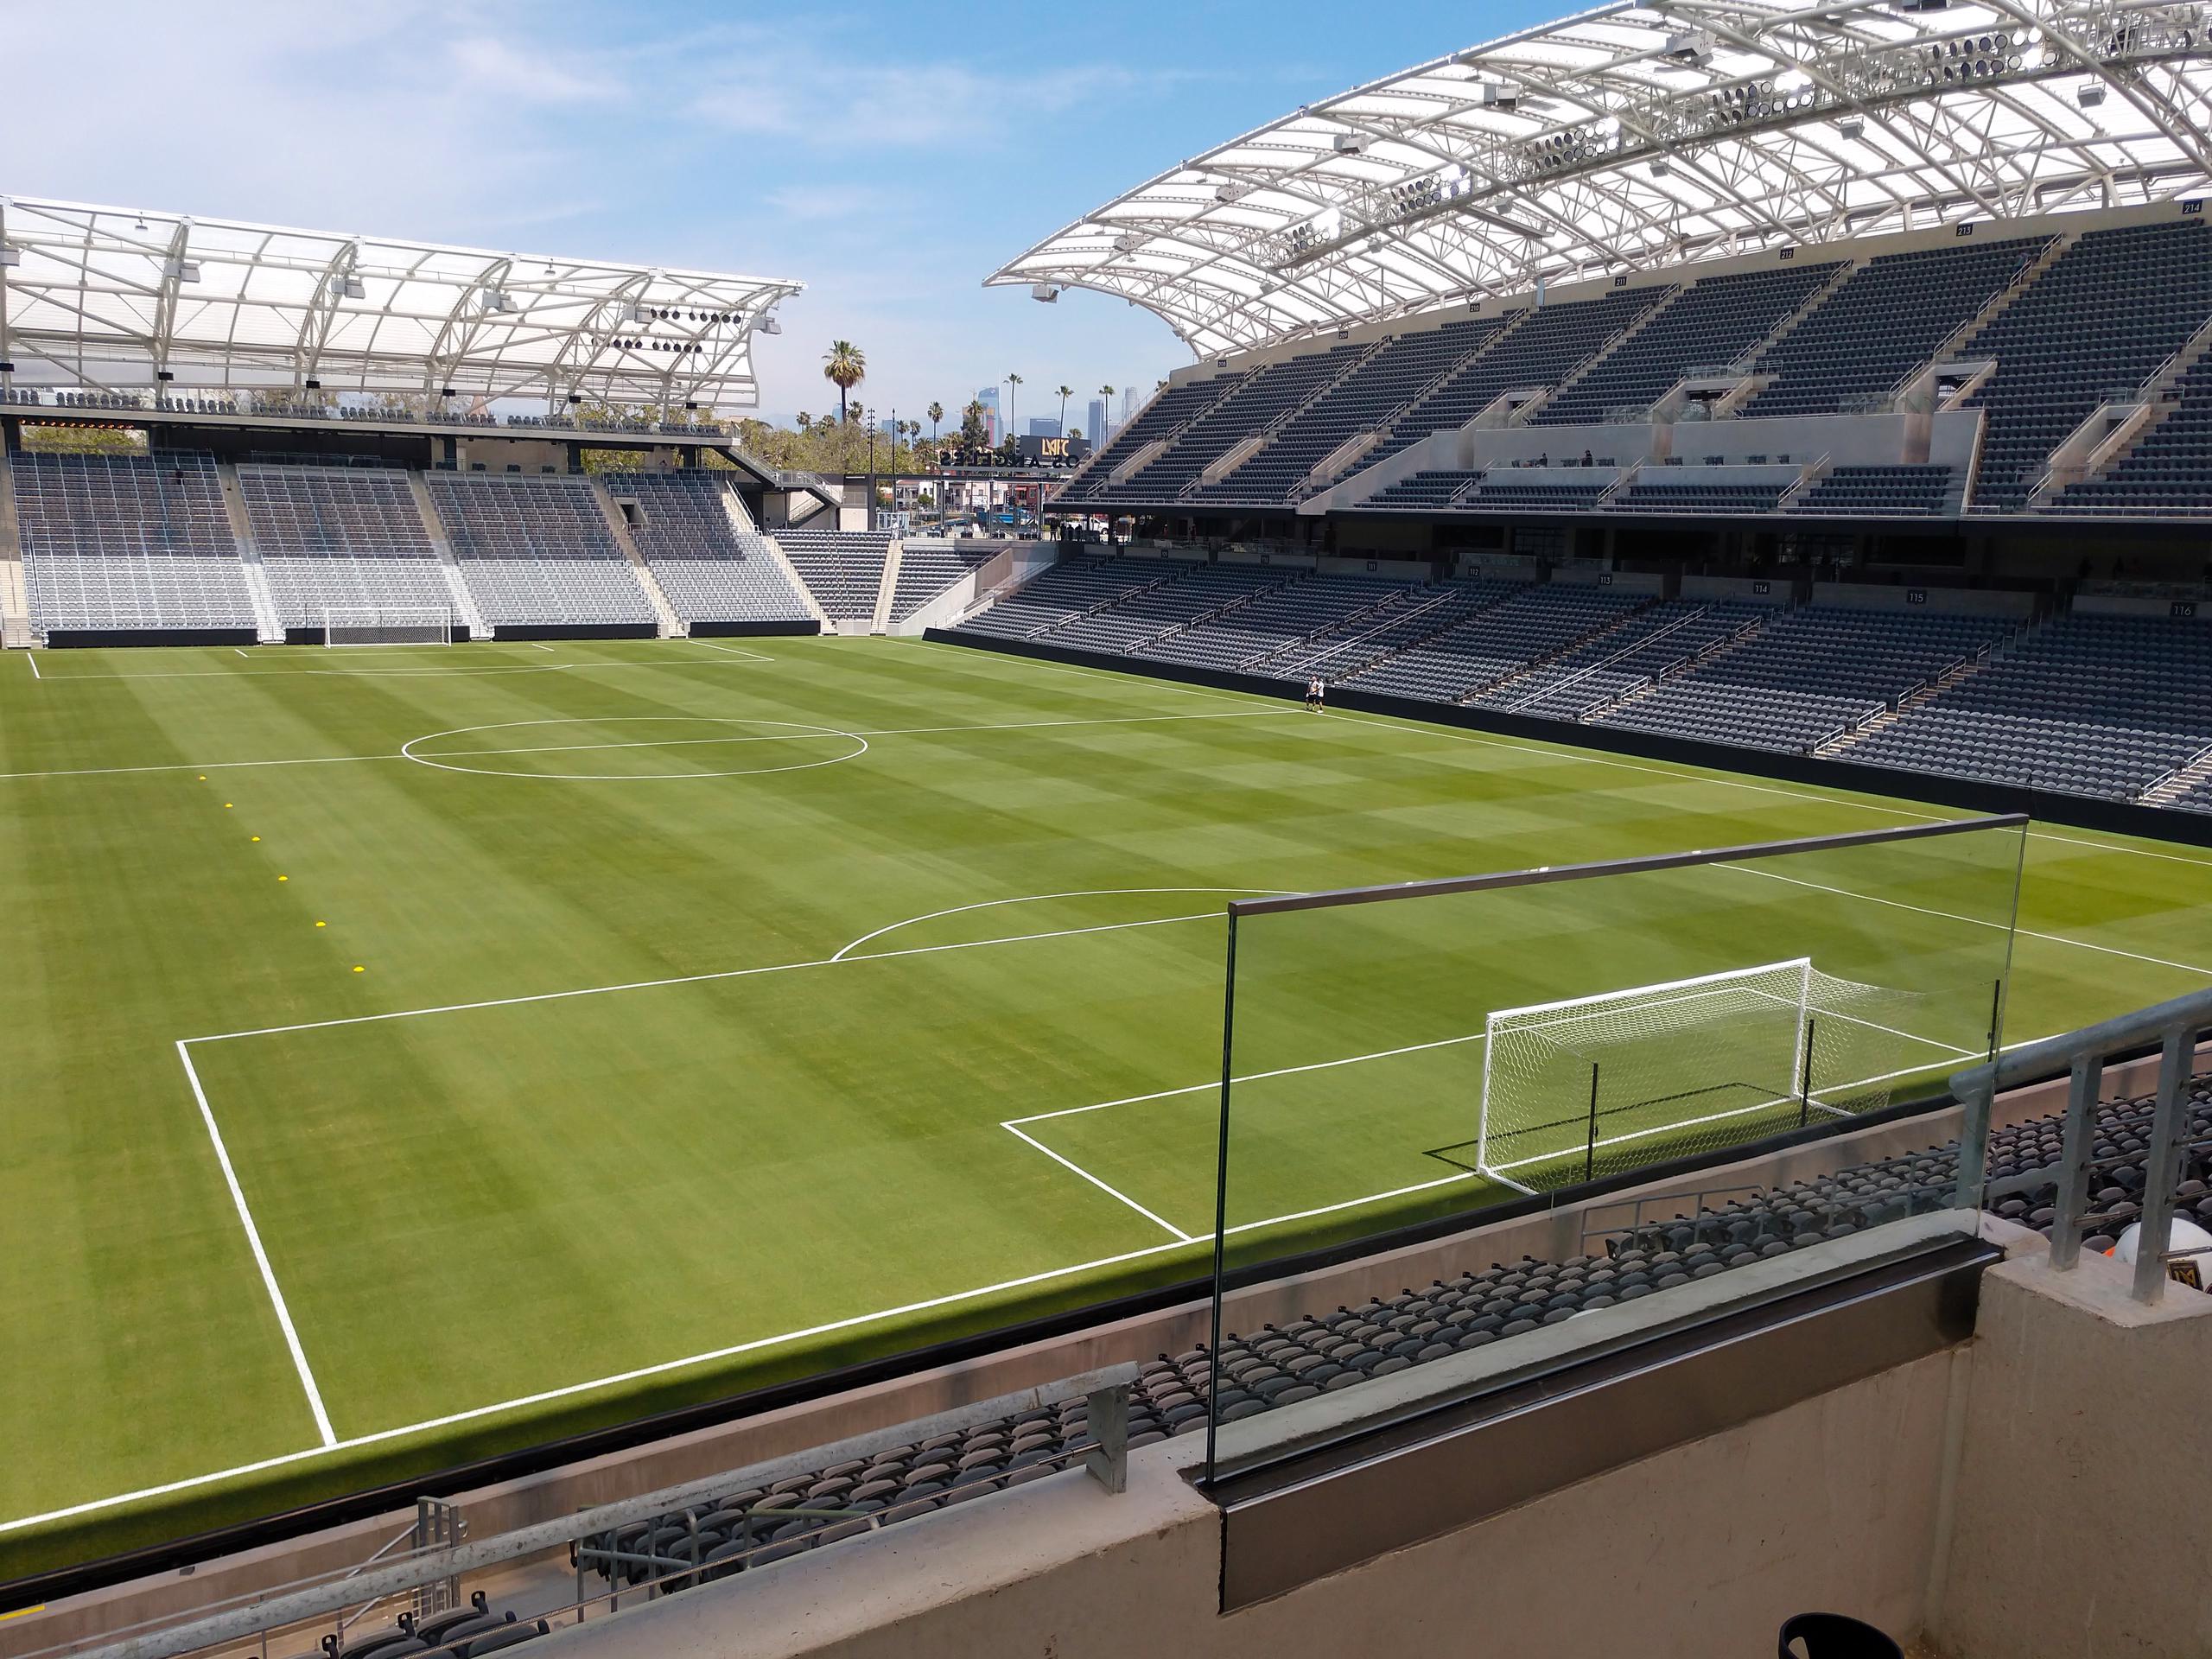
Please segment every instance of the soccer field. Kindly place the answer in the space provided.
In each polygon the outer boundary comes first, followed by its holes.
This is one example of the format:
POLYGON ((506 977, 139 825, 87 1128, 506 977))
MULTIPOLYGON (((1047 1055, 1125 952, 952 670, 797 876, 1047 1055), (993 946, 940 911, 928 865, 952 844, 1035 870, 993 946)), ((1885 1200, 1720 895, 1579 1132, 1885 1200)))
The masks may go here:
MULTIPOLYGON (((8 654, 0 659, 1 1232, 8 1297, 0 1340, 0 1577, 1201 1271, 1211 1259, 1226 902, 1234 898, 1709 848, 1960 816, 1882 801, 904 640, 785 639, 8 654)), ((1726 926, 1624 962, 1601 908, 1455 933, 1469 975, 1408 977, 1376 927, 1280 958, 1258 1090, 1230 1222, 1259 1244, 1516 1196, 1436 1155, 1474 1135, 1484 1020, 1489 1010, 1779 959, 1736 951, 1783 884, 1745 882, 1726 926)), ((2183 847, 2040 827, 2029 838, 2005 1037, 2018 1042, 2167 996, 2212 980, 2212 855, 2183 847)), ((1839 954, 1958 926, 1955 872, 1904 861, 1880 894, 1823 884, 1839 954)), ((1964 1014, 1928 1040, 1936 1071, 1974 1040, 1964 1014)))

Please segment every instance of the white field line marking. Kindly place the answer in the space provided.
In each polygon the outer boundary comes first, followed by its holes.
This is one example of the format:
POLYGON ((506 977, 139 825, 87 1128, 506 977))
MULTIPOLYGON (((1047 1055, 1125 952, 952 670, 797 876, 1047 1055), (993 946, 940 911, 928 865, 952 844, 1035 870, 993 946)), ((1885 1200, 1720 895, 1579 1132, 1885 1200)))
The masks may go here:
MULTIPOLYGON (((0 773, 0 781, 156 772, 418 759, 397 752, 209 763, 164 763, 157 765, 52 770, 0 773)), ((1284 711, 1260 709, 1243 714, 1159 715, 904 728, 878 728, 836 734, 864 738, 886 735, 942 734, 971 731, 996 731, 1051 728, 1254 717, 1284 711)), ((549 747, 455 752, 466 755, 558 752, 549 747)), ((638 745, 575 746, 584 747, 673 747, 675 741, 638 745)), ((622 718, 680 720, 709 718, 702 716, 671 715, 622 718)), ((702 741, 792 741, 788 739, 698 740, 702 741)), ((580 716, 572 719, 587 724, 595 717, 580 716)), ((443 759, 448 752, 439 752, 435 758, 443 759)))
MULTIPOLYGON (((1234 1076, 1230 1080, 1232 1085, 1281 1077, 1334 1069, 1381 1058, 1485 1040, 1486 1033, 1477 1033, 1333 1059, 1234 1076)), ((1217 1090, 1221 1084, 1217 1078, 1202 1084, 1031 1115, 1007 1121, 1003 1127, 1080 1115, 1127 1105, 1217 1090)))
POLYGON ((246 657, 246 653, 242 648, 233 647, 233 652, 243 658, 246 657))
POLYGON ((542 1404, 772 1347, 909 1315, 1187 1248, 1183 1243, 1168 1242, 1084 1262, 1042 1271, 998 1283, 733 1344, 722 1348, 340 1440, 40 1514, 0 1522, 0 1535, 158 1497, 321 1457, 446 1427, 518 1408, 542 1404))
POLYGON ((324 1403, 290 1314, 185 1041, 179 1040, 176 1050, 273 1309, 325 1449, 337 1443, 324 1403))
POLYGON ((652 988, 700 983, 1036 941, 1146 928, 1192 921, 1221 919, 1224 912, 1211 912, 878 951, 849 957, 836 957, 568 989, 196 1036, 184 1040, 197 1044, 283 1034, 505 1007, 534 1004, 652 988))
MULTIPOLYGON (((2002 931, 2004 924, 1866 893, 1739 864, 1722 863, 1714 867, 1754 875, 1874 904, 2002 931)), ((2212 978, 2212 969, 2151 956, 2067 937, 2015 926, 2014 931, 2019 936, 2118 957, 2212 978)))
POLYGON ((540 642, 531 642, 532 648, 552 654, 559 654, 555 652, 552 646, 540 642))
MULTIPOLYGON (((1599 1139, 1593 1143, 1598 1148, 1617 1145, 1792 1103, 1801 1097, 1791 1095, 1771 1098, 1754 1105, 1719 1112, 1599 1139)), ((1924 1066, 1908 1067, 1828 1086, 1831 1090, 1841 1090, 1916 1075, 1935 1069, 1936 1061, 1924 1066)), ((1560 1151, 1522 1159, 1497 1167, 1504 1171, 1566 1160, 1586 1148, 1569 1147, 1560 1151)), ((1813 1103, 1814 1109, 1834 1117, 1849 1118, 1853 1113, 1820 1103, 1813 1103)), ((1978 1059, 1982 1056, 1969 1054, 1967 1058, 1978 1059)), ((2008 1049, 2026 1045, 2005 1045, 2008 1049)))
POLYGON ((1179 1241, 1186 1243, 1195 1242, 1191 1236, 1071 1160, 1033 1138, 1010 1121, 1000 1124, 1027 1144, 1174 1236, 1179 1241))
MULTIPOLYGON (((1861 810, 1933 823, 1946 821, 1942 815, 1879 805, 1841 793, 1821 794, 1682 767, 1676 769, 1629 761, 1576 749, 1567 737, 1554 747, 1481 735, 1400 718, 1327 711, 1325 716, 1495 747, 1522 751, 1545 758, 1645 772, 1681 782, 1712 784, 1839 807, 1861 810)), ((2092 848, 2097 850, 2212 868, 2212 861, 2063 835, 2031 827, 2030 838, 2092 848)))
MULTIPOLYGON (((786 1333, 757 1339, 702 1353, 297 1451, 45 1512, 0 1522, 0 1535, 175 1494, 501 1413, 635 1381, 771 1347, 1162 1255, 1189 1247, 1169 1242, 786 1333)), ((1476 1177, 1470 1170, 1370 1196, 1230 1227, 1233 1235, 1346 1210, 1476 1177)), ((1217 1088, 1218 1081, 1103 1104, 1106 1106, 1217 1088)), ((2046 1039, 2026 1039, 2004 1046, 2006 1052, 2046 1039)))
POLYGON ((35 652, 26 652, 34 680, 42 680, 36 657, 35 652))
MULTIPOLYGON (((571 753, 607 749, 662 748, 760 742, 797 741, 825 736, 866 737, 887 735, 932 734, 1067 727, 1262 717, 1280 711, 1262 709, 1234 713, 1129 716, 991 723, 938 727, 844 731, 826 727, 791 734, 760 736, 661 740, 432 752, 406 758, 427 760, 518 754, 571 753)), ((601 717, 582 716, 512 724, 613 723, 617 721, 692 721, 728 720, 731 717, 664 715, 601 717)), ((791 723, 762 720, 736 723, 780 724, 791 723)), ((1217 889, 1224 891, 1263 891, 1240 889, 1217 889)))
POLYGON ((706 649, 719 652, 745 660, 760 663, 772 663, 776 659, 763 654, 743 648, 734 647, 702 639, 696 639, 690 642, 706 649))
MULTIPOLYGON (((370 669, 272 669, 238 671, 160 671, 147 672, 73 672, 58 677, 58 682, 175 679, 191 677, 474 677, 546 673, 558 671, 702 667, 725 668, 730 664, 705 658, 672 655, 656 658, 607 658, 543 664, 523 664, 495 666, 370 669)), ((443 652, 454 652, 462 646, 436 648, 443 652)), ((487 649, 493 642, 474 642, 487 649)))
POLYGON ((1018 896, 955 906, 906 918, 867 933, 843 946, 829 959, 833 962, 844 960, 861 946, 887 933, 948 916, 1001 906, 1096 896, 1150 894, 1230 893, 1286 896, 1286 890, 1256 889, 1240 887, 1134 887, 1089 890, 1018 896))
POLYGON ((1131 681, 1144 682, 1183 695, 1243 702, 1263 701, 1255 694, 1223 692, 1160 681, 1137 669, 1124 672, 1049 663, 1011 653, 979 651, 969 647, 954 646, 918 639, 905 639, 900 644, 938 651, 956 652, 964 660, 982 659, 1018 663, 1027 669, 1103 679, 1127 687, 1131 681))

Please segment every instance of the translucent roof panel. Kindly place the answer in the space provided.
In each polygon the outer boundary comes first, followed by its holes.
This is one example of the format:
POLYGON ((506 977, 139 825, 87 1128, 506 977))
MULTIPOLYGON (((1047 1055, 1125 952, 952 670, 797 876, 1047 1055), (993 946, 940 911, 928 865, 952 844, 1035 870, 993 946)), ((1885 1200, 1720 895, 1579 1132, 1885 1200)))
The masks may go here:
POLYGON ((1570 280, 1967 219, 1997 219, 2194 194, 2211 178, 2212 6, 2101 0, 1916 0, 1913 4, 1793 4, 1785 0, 1654 0, 1600 8, 1420 66, 1300 111, 1183 163, 1070 225, 995 272, 987 282, 1091 288, 1154 309, 1201 356, 1570 280))
POLYGON ((312 380, 327 391, 424 394, 449 389, 471 398, 522 397, 731 409, 755 404, 752 337, 779 301, 800 290, 794 281, 459 248, 60 202, 0 197, 0 362, 12 362, 15 384, 110 388, 301 389, 312 380))

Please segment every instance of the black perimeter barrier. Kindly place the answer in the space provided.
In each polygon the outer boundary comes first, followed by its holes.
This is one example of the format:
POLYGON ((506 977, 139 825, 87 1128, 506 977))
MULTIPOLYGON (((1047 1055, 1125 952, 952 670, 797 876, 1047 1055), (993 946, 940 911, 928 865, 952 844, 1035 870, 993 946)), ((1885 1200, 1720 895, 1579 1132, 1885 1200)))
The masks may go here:
MULTIPOLYGON (((1330 686, 1328 707, 1504 736, 1874 795, 1919 804, 1936 804, 1998 815, 2021 811, 2041 822, 2212 847, 2212 816, 1985 783, 1951 777, 1557 721, 1363 691, 1354 686, 1330 686)), ((1298 682, 1046 644, 930 627, 923 637, 932 642, 1287 700, 1303 698, 1304 683, 1298 682)))
POLYGON ((688 626, 689 638, 756 637, 817 635, 822 632, 822 624, 810 618, 779 620, 710 621, 694 620, 688 626))
POLYGON ((257 642, 257 633, 252 627, 236 628, 137 630, 54 630, 48 634, 46 649, 153 646, 252 645, 257 642))

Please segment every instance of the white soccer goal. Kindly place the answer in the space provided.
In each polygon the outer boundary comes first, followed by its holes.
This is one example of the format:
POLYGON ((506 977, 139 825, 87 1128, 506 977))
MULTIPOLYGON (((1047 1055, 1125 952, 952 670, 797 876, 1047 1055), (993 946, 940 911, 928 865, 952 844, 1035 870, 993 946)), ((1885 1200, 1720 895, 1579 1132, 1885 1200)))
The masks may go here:
POLYGON ((454 636, 454 615, 445 607, 325 607, 323 612, 324 644, 327 646, 396 645, 450 645, 454 636))
POLYGON ((1818 976, 1808 957, 1782 962, 1491 1013, 1486 1024, 1477 1164, 1484 1172, 1512 1181, 1513 1170, 1578 1157, 1586 1175, 1599 1147, 1681 1133, 1703 1124, 1796 1105, 1802 1111, 1828 1110, 1812 1095, 1808 1046, 1818 976))

